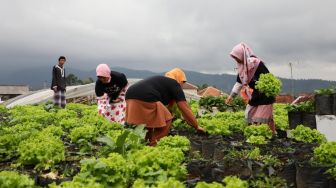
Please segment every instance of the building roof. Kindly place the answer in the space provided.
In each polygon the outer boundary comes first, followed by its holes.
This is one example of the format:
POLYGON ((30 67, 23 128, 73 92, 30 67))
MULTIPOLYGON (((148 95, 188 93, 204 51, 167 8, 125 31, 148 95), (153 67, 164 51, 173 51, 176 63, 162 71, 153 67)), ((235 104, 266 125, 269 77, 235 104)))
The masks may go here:
POLYGON ((294 97, 290 95, 278 95, 280 96, 276 96, 276 101, 274 102, 279 103, 287 103, 289 104, 293 102, 294 101, 294 97))
POLYGON ((198 87, 188 82, 187 82, 182 85, 182 89, 193 89, 197 90, 198 88, 198 87))
POLYGON ((221 91, 216 88, 215 88, 211 86, 208 87, 204 89, 199 91, 198 94, 199 95, 203 96, 201 97, 208 96, 219 96, 223 93, 221 91))
POLYGON ((0 94, 7 95, 13 95, 24 94, 29 92, 29 88, 28 85, 0 85, 0 94))

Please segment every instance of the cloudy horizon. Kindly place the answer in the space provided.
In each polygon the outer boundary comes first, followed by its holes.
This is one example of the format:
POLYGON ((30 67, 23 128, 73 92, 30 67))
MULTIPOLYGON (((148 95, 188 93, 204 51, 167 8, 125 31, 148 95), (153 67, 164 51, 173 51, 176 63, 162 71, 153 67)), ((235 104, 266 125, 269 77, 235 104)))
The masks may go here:
POLYGON ((85 70, 93 70, 98 63, 106 63, 113 67, 118 66, 133 69, 138 69, 162 72, 174 67, 206 73, 234 73, 235 62, 228 56, 233 46, 242 41, 246 42, 266 64, 272 73, 279 77, 290 78, 290 62, 293 66, 293 79, 313 79, 336 80, 336 23, 334 25, 336 1, 328 0, 323 1, 303 0, 292 1, 288 0, 279 1, 259 0, 246 1, 242 0, 230 0, 226 1, 216 0, 126 0, 118 1, 102 0, 98 1, 88 0, 62 0, 56 1, 34 0, 6 0, 1 2, 0 9, 0 57, 1 71, 10 71, 49 64, 51 66, 56 62, 59 55, 66 55, 68 62, 67 67, 85 70))

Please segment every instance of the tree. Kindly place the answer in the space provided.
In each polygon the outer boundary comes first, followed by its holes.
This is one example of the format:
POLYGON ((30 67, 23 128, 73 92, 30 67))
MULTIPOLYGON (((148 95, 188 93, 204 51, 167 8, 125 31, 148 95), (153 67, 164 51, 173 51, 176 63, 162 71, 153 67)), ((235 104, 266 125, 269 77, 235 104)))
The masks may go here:
POLYGON ((66 84, 70 86, 72 85, 76 85, 83 84, 81 80, 79 79, 78 78, 78 77, 71 73, 67 76, 66 77, 66 84))
POLYGON ((92 83, 94 82, 93 78, 89 77, 90 78, 83 79, 82 82, 83 84, 87 84, 92 83))
POLYGON ((210 86, 209 85, 205 83, 206 84, 198 85, 198 90, 201 90, 206 88, 210 86))

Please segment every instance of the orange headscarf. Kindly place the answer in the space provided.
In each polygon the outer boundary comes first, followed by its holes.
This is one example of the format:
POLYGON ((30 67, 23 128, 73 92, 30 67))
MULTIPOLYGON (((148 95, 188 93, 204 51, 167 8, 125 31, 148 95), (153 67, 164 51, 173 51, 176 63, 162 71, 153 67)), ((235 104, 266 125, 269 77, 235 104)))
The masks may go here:
POLYGON ((165 76, 171 78, 175 80, 180 84, 182 84, 182 83, 187 81, 185 74, 180 68, 175 68, 171 70, 166 73, 165 76))

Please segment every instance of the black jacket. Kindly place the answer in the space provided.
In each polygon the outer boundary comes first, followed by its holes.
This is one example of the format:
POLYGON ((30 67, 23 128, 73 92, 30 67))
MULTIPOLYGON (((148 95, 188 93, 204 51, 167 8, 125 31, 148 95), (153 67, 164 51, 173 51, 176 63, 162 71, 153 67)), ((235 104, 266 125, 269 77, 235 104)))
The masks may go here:
MULTIPOLYGON (((249 87, 253 89, 252 97, 250 101, 249 100, 249 105, 254 106, 262 105, 266 105, 273 104, 275 101, 275 97, 268 97, 264 94, 260 92, 255 88, 256 82, 257 81, 258 81, 261 74, 265 74, 270 72, 269 71, 262 61, 260 63, 253 77, 249 83, 249 87)), ((242 83, 238 74, 237 78, 237 82, 242 83)))
POLYGON ((66 83, 65 70, 63 66, 63 70, 60 66, 59 68, 59 65, 55 65, 53 68, 52 73, 52 79, 51 88, 53 91, 53 87, 56 86, 57 86, 57 90, 60 91, 58 90, 65 91, 66 89, 66 83))
POLYGON ((109 96, 111 101, 117 99, 121 91, 128 83, 128 82, 125 75, 122 73, 117 72, 115 71, 111 71, 110 76, 111 74, 111 80, 109 83, 105 84, 103 83, 99 80, 96 81, 95 90, 96 95, 99 97, 105 94, 106 92, 108 96, 109 96))

